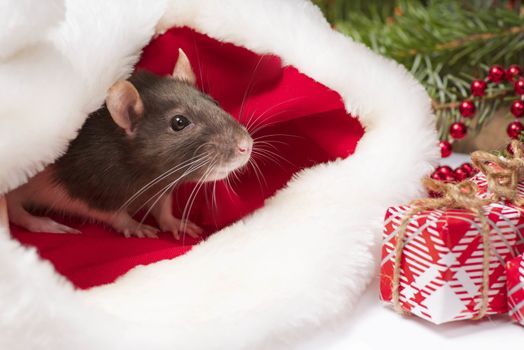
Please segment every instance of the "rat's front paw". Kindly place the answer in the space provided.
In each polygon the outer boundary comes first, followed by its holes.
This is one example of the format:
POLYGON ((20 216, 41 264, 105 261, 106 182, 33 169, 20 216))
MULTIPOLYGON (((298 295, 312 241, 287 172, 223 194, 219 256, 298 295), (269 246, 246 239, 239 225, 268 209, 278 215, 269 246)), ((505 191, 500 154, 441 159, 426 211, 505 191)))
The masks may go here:
POLYGON ((167 218, 162 218, 161 222, 159 222, 160 227, 162 231, 171 232, 175 238, 175 239, 180 240, 180 233, 183 232, 194 238, 198 238, 203 232, 203 229, 193 223, 189 221, 184 221, 184 222, 172 216, 167 218))
POLYGON ((133 237, 144 238, 158 238, 157 234, 159 231, 157 228, 144 224, 138 222, 131 217, 128 213, 124 212, 119 212, 113 213, 104 221, 110 223, 113 228, 117 231, 121 233, 127 238, 133 237))
POLYGON ((63 234, 79 234, 82 232, 80 231, 65 225, 59 223, 47 217, 41 217, 31 216, 27 218, 27 221, 22 225, 27 229, 32 232, 50 233, 63 234))
POLYGON ((142 224, 133 219, 128 215, 124 213, 121 213, 116 216, 111 219, 113 219, 111 223, 112 227, 117 231, 123 234, 127 238, 133 237, 144 238, 158 238, 157 234, 159 230, 157 228, 144 224, 142 224))
POLYGON ((158 234, 159 230, 158 229, 148 225, 142 224, 138 224, 132 226, 121 229, 121 231, 126 238, 134 237, 143 238, 158 238, 158 234))

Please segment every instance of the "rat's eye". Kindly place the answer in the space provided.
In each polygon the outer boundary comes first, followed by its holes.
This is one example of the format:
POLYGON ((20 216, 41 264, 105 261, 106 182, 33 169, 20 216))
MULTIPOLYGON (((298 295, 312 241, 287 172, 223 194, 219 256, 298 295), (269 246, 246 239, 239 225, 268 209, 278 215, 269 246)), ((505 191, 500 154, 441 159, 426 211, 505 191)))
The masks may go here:
POLYGON ((191 124, 191 122, 189 119, 182 115, 175 115, 171 120, 171 128, 175 131, 180 131, 187 127, 187 126, 191 124))

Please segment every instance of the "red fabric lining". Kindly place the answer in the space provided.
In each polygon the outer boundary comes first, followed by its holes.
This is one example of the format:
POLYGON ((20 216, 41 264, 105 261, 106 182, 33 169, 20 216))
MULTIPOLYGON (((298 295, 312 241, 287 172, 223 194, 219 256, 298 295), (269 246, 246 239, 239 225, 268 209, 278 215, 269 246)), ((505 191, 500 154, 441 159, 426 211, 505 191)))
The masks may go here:
MULTIPOLYGON (((206 186, 198 195, 190 215, 191 220, 205 228, 208 235, 230 224, 263 205, 264 199, 272 195, 288 181, 294 173, 301 169, 352 154, 364 131, 356 119, 347 115, 339 95, 289 66, 282 67, 279 57, 266 55, 262 56, 240 47, 221 42, 187 28, 174 28, 152 41, 144 50, 142 58, 137 67, 164 75, 170 74, 175 64, 180 46, 184 50, 192 63, 200 88, 215 98, 223 108, 243 124, 254 123, 265 128, 255 133, 254 137, 266 137, 278 151, 277 162, 258 158, 258 163, 264 174, 264 179, 258 179, 251 167, 240 175, 240 181, 233 181, 233 191, 223 181, 216 184, 217 209, 210 205, 212 186, 206 186)), ((13 235, 23 243, 37 248, 42 257, 51 261, 59 273, 67 277, 77 287, 86 288, 111 282, 134 266, 172 258, 183 254, 199 241, 186 237, 179 243, 168 234, 162 234, 159 240, 131 238, 126 239, 103 226, 61 219, 69 224, 82 230, 83 235, 61 235, 25 232, 17 227, 12 227, 13 235)), ((190 190, 190 186, 183 186, 177 190, 174 198, 176 215, 180 216, 190 190)))

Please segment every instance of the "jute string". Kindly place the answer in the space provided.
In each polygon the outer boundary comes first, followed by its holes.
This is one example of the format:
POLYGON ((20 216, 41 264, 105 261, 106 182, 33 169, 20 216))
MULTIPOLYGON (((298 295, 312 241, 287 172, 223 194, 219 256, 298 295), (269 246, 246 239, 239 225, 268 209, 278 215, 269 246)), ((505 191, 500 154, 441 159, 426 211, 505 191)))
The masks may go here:
POLYGON ((424 211, 438 209, 466 209, 471 211, 479 218, 480 224, 480 231, 483 247, 483 265, 480 308, 478 314, 472 319, 479 319, 486 315, 488 304, 489 278, 490 244, 489 234, 490 230, 488 220, 482 210, 482 206, 489 203, 489 201, 476 198, 477 186, 469 181, 465 181, 458 183, 447 183, 427 178, 423 182, 424 186, 430 191, 442 194, 442 197, 436 198, 426 198, 416 200, 411 203, 412 207, 404 216, 401 222, 396 238, 395 255, 392 286, 392 298, 394 309, 401 314, 406 314, 407 312, 403 310, 400 301, 400 281, 401 263, 405 242, 406 231, 409 221, 416 215, 424 211))
POLYGON ((486 176, 488 184, 488 188, 491 193, 491 197, 494 201, 498 201, 502 199, 506 199, 519 206, 524 205, 524 198, 518 195, 517 188, 518 182, 524 180, 524 146, 521 142, 514 140, 511 144, 513 151, 513 158, 501 158, 493 154, 483 151, 476 151, 471 154, 471 158, 474 165, 486 176))

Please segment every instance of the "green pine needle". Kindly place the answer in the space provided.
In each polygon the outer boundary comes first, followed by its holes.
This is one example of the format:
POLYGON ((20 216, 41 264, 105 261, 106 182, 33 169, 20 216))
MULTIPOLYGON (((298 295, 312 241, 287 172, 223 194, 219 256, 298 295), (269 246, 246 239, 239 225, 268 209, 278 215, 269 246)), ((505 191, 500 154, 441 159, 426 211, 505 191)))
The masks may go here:
MULTIPOLYGON (((394 59, 405 66, 425 87, 433 102, 439 132, 442 139, 449 139, 448 129, 450 124, 461 119, 458 110, 459 101, 472 98, 470 91, 471 80, 484 79, 490 66, 497 64, 507 67, 511 64, 524 65, 524 19, 520 1, 475 0, 471 1, 435 0, 316 0, 315 3, 321 7, 330 22, 340 31, 360 42, 364 43, 376 52, 394 59)), ((486 98, 474 98, 477 109, 476 117, 465 121, 471 131, 479 131, 501 104, 507 106, 509 102, 516 98, 512 91, 512 84, 490 84, 486 92, 486 98)))

